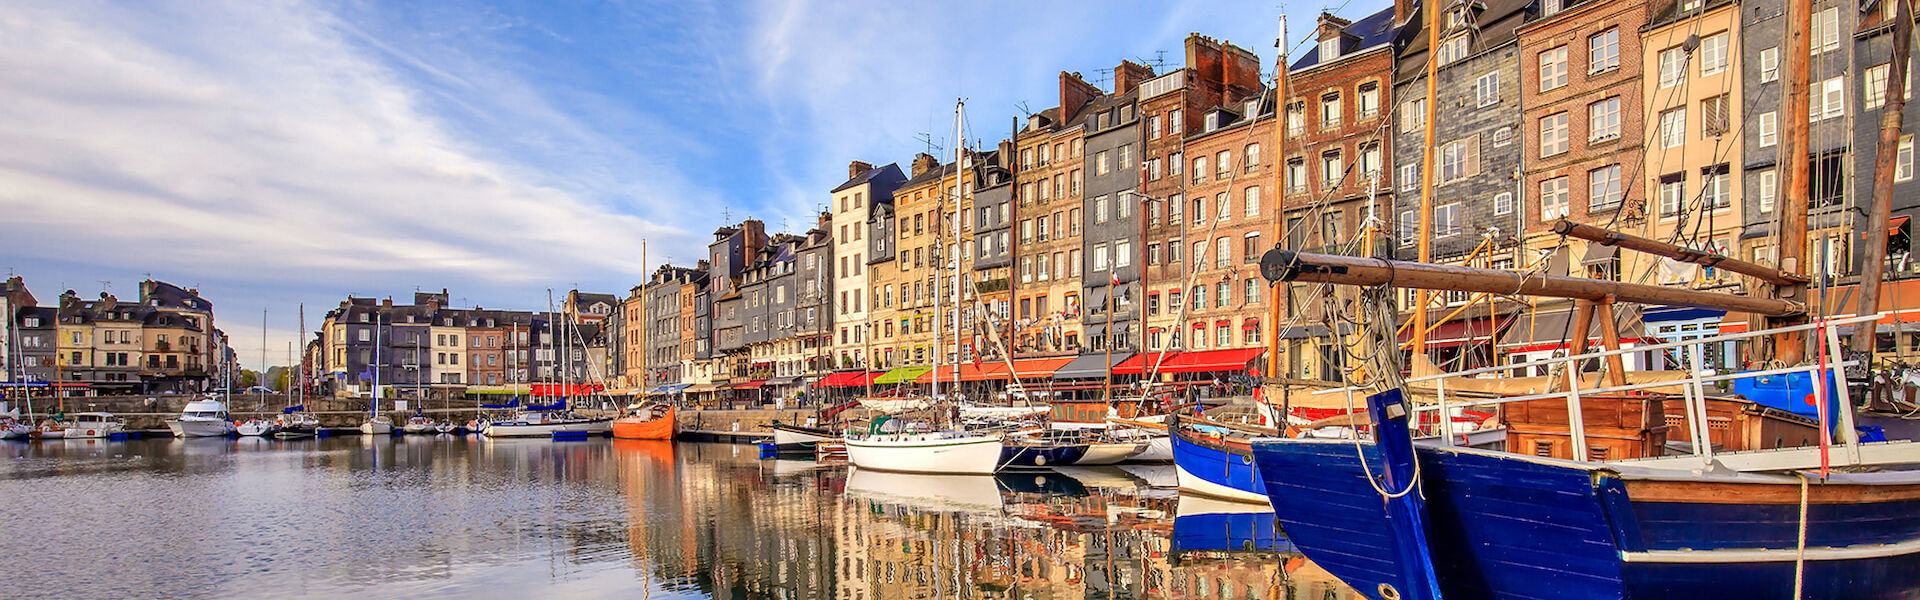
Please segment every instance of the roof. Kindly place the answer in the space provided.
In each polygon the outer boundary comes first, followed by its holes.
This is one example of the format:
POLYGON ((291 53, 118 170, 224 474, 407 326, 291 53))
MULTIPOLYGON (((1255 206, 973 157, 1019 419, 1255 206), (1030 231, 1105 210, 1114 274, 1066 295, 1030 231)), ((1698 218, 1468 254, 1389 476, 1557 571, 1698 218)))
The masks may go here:
POLYGON ((950 176, 956 171, 953 162, 948 162, 940 165, 937 168, 929 169, 919 175, 908 180, 899 187, 903 188, 910 188, 935 182, 942 178, 950 176))
MULTIPOLYGON (((1343 28, 1342 32, 1357 39, 1343 46, 1341 53, 1342 57, 1349 56, 1377 46, 1390 44, 1396 32, 1393 22, 1394 8, 1390 6, 1382 10, 1359 20, 1343 28)), ((1320 66, 1319 45, 1314 43, 1307 52, 1288 68, 1291 72, 1320 66)))
POLYGON ((858 176, 852 178, 832 189, 830 193, 838 192, 844 190, 876 180, 884 181, 889 179, 897 181, 905 178, 897 163, 890 163, 884 166, 874 168, 858 176))

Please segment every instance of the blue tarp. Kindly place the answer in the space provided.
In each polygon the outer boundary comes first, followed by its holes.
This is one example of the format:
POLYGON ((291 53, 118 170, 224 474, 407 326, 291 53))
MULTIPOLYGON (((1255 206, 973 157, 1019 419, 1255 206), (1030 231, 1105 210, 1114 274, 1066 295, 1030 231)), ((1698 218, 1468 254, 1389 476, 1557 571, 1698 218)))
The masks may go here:
POLYGON ((520 404, 520 398, 514 397, 511 402, 504 404, 482 404, 481 409, 500 410, 517 408, 520 404))
POLYGON ((526 408, 531 411, 542 411, 565 410, 567 403, 567 398, 561 398, 558 402, 546 405, 539 405, 529 404, 526 408))
POLYGON ((295 412, 300 412, 305 410, 305 405, 298 405, 296 406, 291 406, 283 409, 282 414, 291 414, 295 412))

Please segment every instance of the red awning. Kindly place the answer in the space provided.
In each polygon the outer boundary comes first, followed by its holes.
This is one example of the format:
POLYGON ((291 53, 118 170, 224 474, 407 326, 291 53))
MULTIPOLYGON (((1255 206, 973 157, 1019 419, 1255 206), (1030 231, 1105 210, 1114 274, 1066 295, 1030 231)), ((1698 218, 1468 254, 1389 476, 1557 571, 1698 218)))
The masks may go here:
POLYGON ((1163 363, 1172 360, 1179 353, 1153 353, 1139 354, 1114 366, 1111 370, 1111 374, 1120 375, 1125 374, 1138 375, 1142 374, 1156 363, 1163 363), (1168 355, 1164 360, 1160 358, 1162 354, 1168 355))
POLYGON ((742 383, 734 384, 731 389, 744 390, 758 389, 762 387, 767 383, 768 379, 758 379, 742 383))
POLYGON ((944 365, 926 373, 915 379, 914 383, 924 384, 933 382, 937 377, 940 382, 953 382, 957 368, 960 381, 981 381, 999 379, 1005 379, 1006 365, 1004 361, 993 360, 976 363, 965 363, 958 365, 944 365))
POLYGON ((1159 372, 1178 373, 1229 371, 1244 371, 1248 363, 1264 353, 1264 349, 1251 348, 1205 351, 1181 353, 1173 356, 1162 364, 1159 372))
POLYGON ((815 383, 814 387, 818 388, 825 387, 852 387, 865 385, 871 379, 881 374, 876 372, 854 371, 856 372, 844 372, 831 374, 815 383))
POLYGON ((1260 324, 1258 319, 1248 319, 1243 322, 1243 329, 1259 329, 1260 324))
POLYGON ((531 386, 531 395, 536 396, 548 396, 552 397, 589 395, 600 391, 605 387, 598 384, 556 384, 536 383, 531 386))

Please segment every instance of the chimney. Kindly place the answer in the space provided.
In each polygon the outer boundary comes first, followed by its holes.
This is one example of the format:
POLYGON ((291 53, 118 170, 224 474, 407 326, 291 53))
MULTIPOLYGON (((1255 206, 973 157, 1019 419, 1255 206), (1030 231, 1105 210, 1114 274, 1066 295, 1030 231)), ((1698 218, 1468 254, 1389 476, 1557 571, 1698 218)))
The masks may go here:
POLYGON ((1115 70, 1115 94, 1121 94, 1132 91, 1141 83, 1148 79, 1153 78, 1155 74, 1151 68, 1144 65, 1137 64, 1124 59, 1115 70))
POLYGON ((821 212, 818 216, 817 223, 817 227, 824 231, 830 231, 832 228, 832 216, 831 212, 821 212))
POLYGON ((938 167, 940 163, 935 157, 925 153, 918 153, 913 160, 912 167, 911 177, 916 178, 928 171, 938 167))
POLYGON ((1351 25, 1351 22, 1335 16, 1330 13, 1323 12, 1319 17, 1316 29, 1316 41, 1323 41, 1342 34, 1345 28, 1351 25))
POLYGON ((849 173, 848 180, 856 179, 869 172, 873 169, 872 165, 866 162, 860 161, 852 161, 849 165, 849 173))
POLYGON ((385 309, 392 309, 393 303, 391 296, 388 296, 382 301, 381 306, 385 309))
POLYGON ((1403 26, 1408 24, 1408 20, 1414 17, 1414 13, 1419 6, 1418 0, 1394 0, 1394 11, 1393 22, 1395 26, 1403 26))
POLYGON ((1079 73, 1070 73, 1062 71, 1059 77, 1060 120, 1064 121, 1081 107, 1096 98, 1102 95, 1102 90, 1086 82, 1079 73))

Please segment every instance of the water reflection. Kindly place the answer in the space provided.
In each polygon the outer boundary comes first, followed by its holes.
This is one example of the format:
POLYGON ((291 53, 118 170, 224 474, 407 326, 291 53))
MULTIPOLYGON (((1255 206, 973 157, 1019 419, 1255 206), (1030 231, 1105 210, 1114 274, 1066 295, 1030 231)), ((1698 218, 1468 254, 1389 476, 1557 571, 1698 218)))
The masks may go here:
POLYGON ((865 600, 940 598, 1353 598, 1276 537, 1256 507, 1184 498, 1153 481, 1156 467, 1099 467, 948 477, 861 471, 809 461, 758 460, 751 447, 628 440, 555 441, 523 439, 341 437, 320 439, 78 440, 0 444, 0 523, 10 524, 10 581, 24 589, 58 589, 71 596, 251 597, 525 595, 585 597, 744 598, 865 600), (80 541, 68 533, 76 530, 112 532, 80 541))

